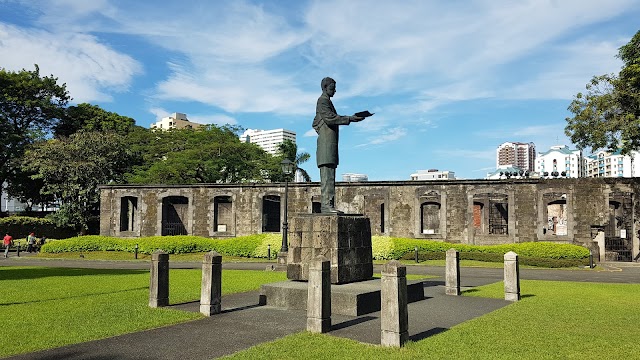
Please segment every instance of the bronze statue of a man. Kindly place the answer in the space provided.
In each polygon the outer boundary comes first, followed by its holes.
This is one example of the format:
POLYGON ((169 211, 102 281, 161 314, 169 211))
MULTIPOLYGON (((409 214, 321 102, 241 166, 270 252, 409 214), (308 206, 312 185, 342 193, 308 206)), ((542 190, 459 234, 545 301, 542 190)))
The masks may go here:
POLYGON ((318 166, 320 170, 321 194, 321 213, 342 213, 335 208, 335 179, 336 169, 339 162, 338 150, 339 130, 339 125, 348 125, 352 122, 362 121, 365 117, 363 116, 342 116, 337 114, 332 102, 330 98, 333 97, 336 91, 336 81, 328 76, 321 80, 322 95, 318 99, 316 109, 316 114, 312 126, 318 134, 316 158, 318 166))

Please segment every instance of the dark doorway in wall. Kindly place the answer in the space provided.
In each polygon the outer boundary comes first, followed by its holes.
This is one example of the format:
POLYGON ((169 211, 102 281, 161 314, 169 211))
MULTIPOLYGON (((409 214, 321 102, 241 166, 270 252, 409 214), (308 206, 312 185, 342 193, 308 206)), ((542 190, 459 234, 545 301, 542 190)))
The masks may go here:
POLYGON ((604 226, 605 236, 605 260, 610 261, 632 261, 632 236, 633 212, 632 193, 614 192, 609 195, 609 222, 604 226))
POLYGON ((188 234, 185 224, 188 219, 188 198, 183 196, 169 196, 162 199, 162 235, 188 235, 188 234))
POLYGON ((281 208, 280 204, 281 204, 280 196, 274 195, 267 195, 263 197, 262 212, 262 232, 280 232, 281 226, 281 208))
POLYGON ((136 224, 137 204, 138 200, 137 197, 126 196, 121 198, 120 221, 120 232, 130 232, 134 231, 134 227, 136 224))

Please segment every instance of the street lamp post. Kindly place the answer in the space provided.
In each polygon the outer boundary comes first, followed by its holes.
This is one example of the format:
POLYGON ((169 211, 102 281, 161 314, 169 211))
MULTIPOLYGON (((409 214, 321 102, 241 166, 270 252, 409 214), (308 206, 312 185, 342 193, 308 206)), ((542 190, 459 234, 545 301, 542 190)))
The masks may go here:
POLYGON ((284 220, 282 228, 283 230, 281 252, 285 253, 288 252, 288 220, 287 222, 288 214, 288 177, 293 171, 295 165, 292 161, 288 159, 284 159, 281 163, 282 170, 285 175, 285 182, 284 205, 284 220))

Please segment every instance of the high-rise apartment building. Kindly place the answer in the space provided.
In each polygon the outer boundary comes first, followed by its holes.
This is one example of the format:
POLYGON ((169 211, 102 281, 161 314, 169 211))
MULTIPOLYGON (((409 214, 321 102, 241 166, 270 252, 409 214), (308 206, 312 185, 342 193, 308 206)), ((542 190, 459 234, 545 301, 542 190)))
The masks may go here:
POLYGON ((536 158, 535 143, 506 142, 498 146, 496 153, 496 168, 513 166, 527 171, 534 171, 535 158, 536 158))
POLYGON ((586 169, 585 174, 586 177, 639 177, 640 173, 637 162, 640 160, 640 153, 637 151, 633 151, 627 155, 622 155, 619 150, 614 152, 604 151, 600 151, 590 156, 585 157, 585 165, 586 169))
POLYGON ((182 113, 174 113, 170 116, 166 117, 155 123, 151 124, 151 129, 170 130, 171 129, 197 128, 205 125, 193 122, 188 120, 186 114, 182 113))
POLYGON ((284 129, 263 130, 253 129, 247 129, 240 137, 240 141, 246 142, 255 143, 267 152, 273 155, 277 154, 278 146, 286 140, 289 140, 296 144, 296 133, 292 131, 284 129))
POLYGON ((547 152, 539 153, 535 161, 535 170, 540 176, 563 177, 569 177, 573 178, 584 177, 585 175, 584 159, 581 150, 571 150, 565 145, 559 145, 553 146, 547 152))
POLYGON ((435 169, 430 169, 428 170, 418 170, 417 172, 410 175, 410 180, 455 180, 455 172, 446 170, 442 171, 435 169))

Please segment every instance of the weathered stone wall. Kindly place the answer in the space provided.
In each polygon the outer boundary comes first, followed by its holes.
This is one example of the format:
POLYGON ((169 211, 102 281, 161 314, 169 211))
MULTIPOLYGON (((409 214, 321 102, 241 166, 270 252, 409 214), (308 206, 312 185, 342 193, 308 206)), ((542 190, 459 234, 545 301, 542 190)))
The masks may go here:
MULTIPOLYGON (((446 241, 455 243, 488 244, 536 241, 551 241, 590 244, 595 234, 610 222, 609 209, 610 194, 630 194, 633 202, 633 255, 638 254, 637 220, 640 216, 636 193, 640 190, 640 181, 633 179, 610 179, 538 179, 423 181, 348 183, 338 183, 336 189, 337 207, 348 213, 367 215, 371 219, 372 234, 446 241), (489 234, 486 229, 481 231, 477 227, 480 220, 478 207, 474 209, 474 199, 483 194, 498 194, 506 197, 506 212, 508 216, 508 231, 504 234, 489 234), (547 231, 546 211, 548 202, 554 196, 566 203, 566 235, 558 236, 547 231), (427 202, 440 204, 439 233, 423 233, 421 226, 421 204, 427 202)), ((149 236, 162 234, 163 198, 167 196, 185 196, 188 200, 188 216, 184 224, 189 234, 210 237, 239 236, 263 232, 263 198, 268 195, 280 197, 280 215, 284 212, 284 183, 271 184, 210 184, 175 186, 152 186, 118 185, 101 186, 101 234, 113 236, 149 236), (232 223, 224 233, 214 230, 214 199, 217 195, 231 197, 232 223), (133 228, 125 232, 120 231, 121 202, 123 197, 137 198, 133 228)), ((290 183, 288 201, 289 214, 309 214, 320 195, 319 183, 290 183)), ((485 207, 482 221, 487 222, 488 215, 485 207)))

